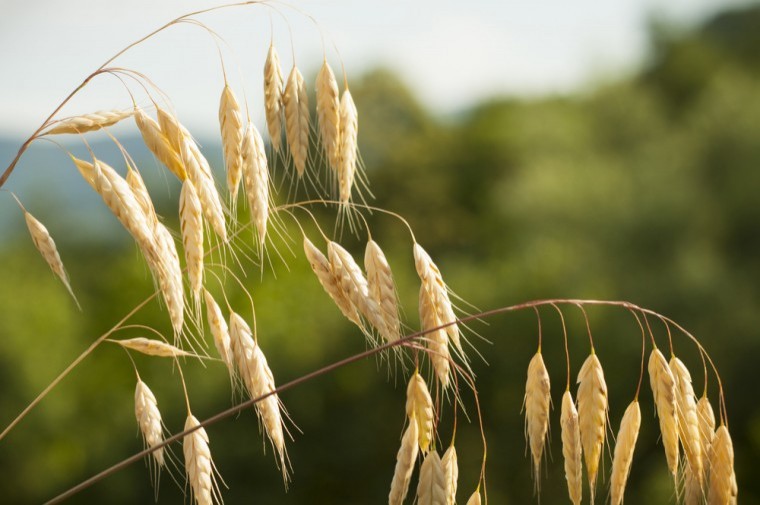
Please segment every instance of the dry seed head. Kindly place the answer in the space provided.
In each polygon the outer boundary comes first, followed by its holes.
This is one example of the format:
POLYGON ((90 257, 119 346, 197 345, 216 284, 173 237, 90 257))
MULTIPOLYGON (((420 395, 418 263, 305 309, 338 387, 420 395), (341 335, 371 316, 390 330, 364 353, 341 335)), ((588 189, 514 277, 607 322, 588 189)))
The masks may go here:
POLYGON ((304 249, 306 257, 324 290, 328 293, 346 318, 360 326, 362 325, 356 308, 353 306, 333 273, 332 268, 328 260, 318 248, 304 235, 304 249))
POLYGON ((175 116, 160 107, 156 106, 157 117, 159 126, 162 132, 175 152, 180 153, 181 145, 186 131, 181 125, 175 116))
POLYGON ((370 295, 376 302, 379 307, 384 324, 384 331, 383 336, 387 342, 394 342, 400 338, 401 334, 397 294, 390 266, 384 254, 376 242, 369 240, 365 251, 365 269, 367 274, 368 290, 370 295))
POLYGON ((242 152, 243 174, 244 183, 253 222, 256 228, 261 246, 263 247, 266 235, 269 209, 269 178, 266 154, 262 138, 253 123, 249 122, 243 139, 242 152))
POLYGON ((481 499, 479 491, 480 490, 476 490, 470 497, 467 502, 466 505, 481 505, 481 499))
POLYGON ((528 439, 533 460, 534 477, 537 488, 539 484, 541 461, 548 432, 550 404, 550 379, 541 354, 539 350, 533 357, 529 363, 524 401, 525 409, 525 434, 528 439))
POLYGON ((328 258, 333 272, 342 290, 350 301, 367 321, 381 334, 385 334, 385 322, 381 314, 379 305, 369 294, 369 286, 360 268, 349 252, 335 242, 330 241, 328 245, 328 258))
POLYGON ((96 175, 96 170, 94 164, 77 158, 72 155, 69 155, 83 178, 93 189, 97 191, 95 183, 96 175))
POLYGON ((662 440, 665 451, 668 467, 675 480, 677 474, 679 459, 678 434, 676 388, 676 384, 666 359, 658 349, 654 349, 650 355, 648 366, 648 371, 650 378, 650 384, 652 389, 661 431, 662 440))
POLYGON ((338 85, 334 73, 325 59, 316 79, 316 108, 321 140, 330 166, 334 171, 338 169, 340 157, 340 142, 339 131, 340 117, 339 110, 340 106, 338 85))
POLYGON ((446 505, 445 477, 441 460, 436 450, 431 450, 424 459, 420 469, 420 473, 417 491, 417 501, 418 505, 446 505))
POLYGON ((46 135, 59 134, 79 134, 104 128, 113 125, 122 120, 132 116, 133 110, 103 110, 91 113, 64 119, 55 123, 53 127, 45 133, 46 135))
MULTIPOLYGON (((251 399, 259 398, 275 390, 276 388, 272 372, 263 353, 254 340, 250 327, 238 314, 231 312, 229 326, 232 351, 236 361, 238 370, 249 393, 251 399)), ((287 480, 283 426, 278 396, 275 392, 255 404, 256 410, 263 423, 266 433, 279 455, 281 468, 285 480, 287 480)))
POLYGON ((686 465, 683 470, 684 492, 684 497, 683 501, 684 505, 702 505, 704 502, 704 493, 698 479, 694 474, 690 466, 686 465))
POLYGON ((234 371, 234 364, 228 325, 223 316, 220 308, 208 291, 204 289, 204 294, 207 310, 207 318, 214 342, 221 359, 231 372, 234 371))
POLYGON ((703 396, 697 403, 697 413, 700 436, 700 442, 703 458, 703 475, 706 476, 709 470, 709 457, 715 433, 716 421, 713 409, 707 397, 703 396))
POLYGON ((200 297, 203 284, 203 262, 204 254, 202 208, 195 188, 190 179, 185 179, 180 196, 180 222, 189 282, 192 294, 198 305, 200 304, 200 297))
POLYGON ((135 108, 134 113, 135 117, 135 121, 145 143, 148 148, 160 162, 164 164, 181 182, 186 178, 186 173, 178 152, 173 148, 171 143, 161 130, 159 124, 149 116, 141 109, 135 108))
POLYGON ((339 162, 338 169, 339 191, 339 199, 341 203, 346 204, 351 200, 351 196, 357 165, 357 152, 358 146, 357 142, 358 130, 358 114, 350 92, 347 88, 341 98, 339 113, 340 113, 339 130, 339 162))
POLYGON ((566 391, 563 396, 561 410, 561 430, 565 473, 570 499, 574 505, 580 505, 582 498, 582 449, 580 435, 578 414, 570 391, 566 391))
POLYGON ((279 58, 276 49, 271 43, 270 45, 264 68, 264 101, 267 125, 273 149, 277 152, 280 148, 281 142, 282 116, 283 100, 283 78, 279 58))
POLYGON ((207 163, 195 144, 190 138, 186 137, 182 140, 181 149, 182 158, 185 164, 189 180, 193 183, 199 198, 204 215, 214 231, 223 242, 227 242, 227 236, 223 209, 220 197, 213 179, 210 174, 206 172, 207 163), (206 169, 200 161, 206 162, 206 169))
POLYGON ((594 499, 594 495, 599 462, 604 444, 606 421, 607 417, 608 399, 607 388, 601 364, 597 356, 593 351, 584 363, 578 375, 578 390, 577 397, 580 433, 587 471, 592 503, 594 499))
POLYGON ((680 439, 688 465, 701 485, 703 473, 703 459, 695 395, 693 389, 691 376, 687 368, 680 359, 673 356, 670 361, 669 366, 675 380, 677 412, 677 421, 680 439))
POLYGON ((616 442, 614 453, 612 470, 610 480, 610 489, 612 505, 620 505, 623 501, 623 497, 633 458, 634 451, 640 429, 641 421, 641 413, 638 401, 634 400, 627 408, 622 419, 616 442))
MULTIPOLYGON (((453 310, 453 306, 450 300, 447 287, 438 268, 429 255, 419 244, 415 243, 413 249, 416 269, 424 287, 428 292, 432 303, 438 315, 441 324, 456 321, 456 316, 453 310)), ((458 324, 451 324, 444 329, 449 339, 464 359, 465 356, 461 343, 459 328, 458 324)))
POLYGON ((389 496, 389 505, 401 505, 407 493, 411 477, 418 454, 418 424, 414 419, 410 419, 408 426, 404 433, 399 450, 397 454, 396 463, 389 496))
POLYGON ((156 240, 159 253, 158 260, 154 262, 148 261, 149 266, 158 280, 161 293, 169 312, 175 335, 179 335, 182 331, 184 320, 184 294, 182 282, 182 273, 174 240, 169 231, 162 223, 158 223, 156 230, 156 240))
POLYGON ((283 96, 283 102, 285 115, 286 137, 298 175, 302 176, 305 170, 308 155, 309 139, 309 117, 308 98, 303 77, 295 65, 294 65, 289 75, 283 96))
POLYGON ((155 229, 155 226, 158 220, 152 200, 145 184, 141 176, 138 171, 131 168, 129 168, 126 178, 127 183, 131 189, 140 207, 147 218, 148 223, 151 229, 155 229))
POLYGON ((420 319, 422 330, 426 332, 424 338, 428 348, 428 354, 439 382, 444 389, 448 386, 450 368, 449 357, 450 357, 446 332, 442 329, 431 330, 441 324, 434 306, 428 293, 423 283, 420 289, 419 298, 419 307, 420 319))
POLYGON ((219 117, 224 158, 227 176, 227 185, 232 201, 235 201, 242 175, 241 155, 242 129, 242 118, 240 106, 230 86, 225 84, 220 100, 219 117))
POLYGON ((434 412, 433 407, 433 402, 427 386, 421 375, 416 370, 411 377, 407 389, 406 412, 410 422, 416 420, 418 427, 418 433, 420 450, 424 453, 428 451, 433 435, 434 412))
MULTIPOLYGON (((183 447, 186 474, 191 488, 193 496, 197 505, 212 505, 214 501, 213 462, 209 448, 209 438, 204 428, 200 427, 191 433, 184 436, 183 447)), ((193 415, 189 414, 184 427, 185 431, 197 427, 200 423, 193 415)))
POLYGON ((154 339, 150 339, 141 337, 136 338, 111 341, 125 348, 133 350, 141 353, 147 355, 159 357, 172 357, 193 356, 193 354, 189 353, 163 341, 154 339))
MULTIPOLYGON (((153 393, 145 383, 138 379, 135 392, 135 413, 137 422, 145 443, 150 449, 163 442, 162 420, 160 412, 157 406, 157 401, 153 393)), ((153 451, 152 455, 160 467, 164 465, 164 461, 163 447, 153 451)))
POLYGON ((33 243, 43 258, 51 269, 64 285, 77 304, 78 303, 70 285, 69 277, 65 269, 54 241, 52 237, 44 225, 27 211, 23 209, 26 223, 30 233, 33 243))
POLYGON ((708 495, 708 503, 711 505, 728 505, 736 502, 736 498, 738 493, 734 471, 734 454, 732 441, 726 425, 722 425, 717 430, 713 441, 710 459, 710 471, 708 495))
POLYGON ((455 505, 459 471, 456 451, 454 445, 451 445, 444 454, 442 461, 445 483, 445 488, 446 500, 445 505, 455 505))

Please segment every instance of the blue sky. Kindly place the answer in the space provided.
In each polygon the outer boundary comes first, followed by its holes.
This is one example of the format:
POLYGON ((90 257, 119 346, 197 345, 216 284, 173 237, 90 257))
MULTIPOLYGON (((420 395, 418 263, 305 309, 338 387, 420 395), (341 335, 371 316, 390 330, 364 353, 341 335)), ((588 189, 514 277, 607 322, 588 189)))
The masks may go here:
MULTIPOLYGON (((646 53, 646 30, 648 18, 655 12, 678 24, 689 25, 723 6, 747 3, 740 0, 577 0, 572 2, 548 0, 519 1, 509 0, 386 0, 379 2, 336 0, 307 0, 292 3, 297 10, 282 3, 213 13, 200 18, 225 37, 232 50, 224 49, 231 80, 238 91, 246 90, 254 119, 260 123, 261 68, 272 29, 287 72, 291 64, 291 32, 296 62, 308 77, 322 61, 321 32, 328 42, 328 58, 335 67, 340 61, 331 41, 338 49, 350 79, 381 63, 398 71, 426 104, 443 114, 459 110, 486 97, 503 94, 526 96, 569 92, 636 67, 646 53), (318 28, 298 10, 310 13, 320 24, 318 28)), ((0 134, 30 134, 63 97, 87 75, 116 51, 165 22, 189 11, 220 4, 210 0, 66 0, 4 0, 0 20, 0 134)), ((216 105, 222 82, 216 50, 209 36, 197 27, 177 27, 131 52, 116 63, 146 73, 171 97, 181 120, 202 134, 215 132, 216 105)), ((66 116, 106 108, 128 107, 131 102, 122 85, 108 76, 96 81, 63 112, 66 116)))

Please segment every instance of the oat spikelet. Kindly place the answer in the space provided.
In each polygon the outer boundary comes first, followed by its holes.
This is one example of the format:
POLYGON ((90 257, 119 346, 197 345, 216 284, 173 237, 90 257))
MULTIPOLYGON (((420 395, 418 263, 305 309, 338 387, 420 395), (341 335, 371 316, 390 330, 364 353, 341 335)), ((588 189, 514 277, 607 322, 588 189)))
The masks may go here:
POLYGON ((421 466, 417 491, 418 505, 446 505, 445 480, 441 459, 436 451, 432 450, 426 456, 421 466))
POLYGON ((283 77, 278 54, 272 43, 270 45, 264 68, 264 101, 267 125, 268 130, 273 148, 275 152, 279 151, 281 143, 282 117, 283 101, 283 77))
MULTIPOLYGON (((428 354, 437 377, 443 389, 447 388, 449 381, 450 364, 449 361, 450 357, 446 333, 444 329, 438 329, 426 333, 424 337, 428 350, 428 354)), ((421 326, 423 331, 427 331, 440 326, 441 322, 424 285, 420 287, 419 302, 419 309, 421 326)))
POLYGON ((678 426, 676 413, 677 405, 675 380, 665 358, 658 349, 654 349, 650 355, 648 366, 650 381, 660 425, 662 440, 665 451, 668 467, 675 481, 679 465, 678 426))
POLYGON ((129 168, 126 178, 127 183, 131 189, 139 205, 143 212, 147 217, 148 223, 151 229, 155 229, 156 224, 158 220, 152 200, 145 184, 141 176, 138 171, 131 168, 129 168))
POLYGON ((159 127, 174 151, 180 153, 181 146, 186 130, 179 122, 176 117, 167 111, 160 107, 156 106, 156 110, 159 127))
POLYGON ((186 173, 178 152, 173 148, 170 142, 161 130, 159 124, 149 116, 141 109, 135 108, 134 113, 135 121, 145 143, 148 148, 160 162, 166 166, 181 182, 186 178, 186 173))
POLYGON ((338 168, 340 158, 339 145, 339 132, 340 116, 339 111, 340 105, 338 85, 333 71, 325 59, 316 79, 316 108, 318 119, 320 136, 327 158, 329 165, 335 172, 338 168))
POLYGON ((416 369, 414 373, 411 377, 407 389, 406 412, 410 422, 416 420, 418 427, 418 439, 420 450, 424 453, 428 451, 433 435, 434 412, 433 407, 433 402, 427 386, 424 380, 416 369))
MULTIPOLYGON (((150 449, 163 442, 162 418, 157 405, 157 401, 153 393, 143 381, 138 379, 135 392, 135 413, 137 422, 145 443, 150 449)), ((160 467, 164 465, 164 447, 156 449, 151 454, 160 467)))
POLYGON ((64 119, 55 123, 53 127, 45 133, 46 135, 63 134, 78 134, 98 130, 115 124, 122 120, 132 116, 133 111, 129 110, 102 110, 96 112, 64 119))
MULTIPOLYGON (((211 505, 217 501, 215 497, 213 469, 213 463, 209 447, 209 439, 205 429, 201 427, 184 437, 183 444, 183 449, 185 464, 185 469, 196 505, 211 505)), ((190 413, 183 429, 188 430, 196 427, 201 423, 190 413)))
POLYGON ((22 207, 26 223, 30 233, 33 243, 41 255, 53 272, 61 281, 78 306, 79 304, 70 285, 69 278, 59 254, 57 247, 52 237, 45 226, 22 207))
POLYGON ((623 501, 623 497, 633 458, 634 451, 640 429, 641 421, 641 414, 638 400, 634 400, 627 408, 622 419, 616 442, 614 453, 612 470, 610 480, 610 485, 611 501, 612 505, 620 505, 623 501))
POLYGON ((206 161, 193 141, 189 137, 184 137, 181 146, 181 154, 189 179, 195 188, 200 201, 204 216, 216 234, 223 242, 227 242, 227 235, 223 208, 220 197, 206 161))
POLYGON ((174 240, 169 231, 162 223, 158 223, 156 230, 157 247, 159 252, 159 260, 147 262, 158 281, 160 290, 167 307, 175 334, 181 335, 184 319, 184 293, 182 283, 182 272, 180 267, 179 258, 174 240))
POLYGON ((189 283, 196 305, 200 307, 200 297, 203 284, 203 262, 204 254, 202 213, 201 204, 195 189, 190 179, 186 179, 183 185, 180 196, 180 223, 189 283))
POLYGON ((478 489, 471 495, 466 504, 467 505, 481 505, 481 499, 480 494, 478 489))
MULTIPOLYGON (((429 255, 420 245, 415 243, 413 249, 416 270, 424 288, 427 292, 430 299, 430 303, 435 309, 441 322, 439 324, 451 322, 457 319, 454 313, 452 304, 450 300, 447 286, 444 282, 440 271, 429 255)), ((466 357, 462 348, 459 328, 458 324, 453 324, 448 326, 444 330, 451 342, 459 352, 462 358, 466 357)))
POLYGON ((694 474, 690 466, 687 464, 683 470, 684 495, 683 501, 684 505, 702 505, 704 502, 703 498, 704 494, 697 478, 694 474))
POLYGON ((228 326, 223 316, 220 308, 208 291, 204 289, 204 294, 207 310, 207 318, 216 348, 223 362, 232 373, 234 370, 234 364, 229 332, 228 326))
POLYGON ((682 361, 673 355, 669 363, 670 370, 675 380, 677 413, 677 422, 680 440, 683 447, 687 463, 701 487, 703 472, 703 462, 696 402, 690 373, 682 361))
POLYGON ((608 403, 607 388, 601 364, 593 349, 591 353, 584 363, 578 375, 578 391, 577 395, 579 423, 581 440, 587 472, 592 503, 594 502, 595 488, 600 459, 604 443, 608 403))
POLYGON ((230 86, 226 82, 220 99, 219 116, 223 151, 227 177, 227 185, 233 203, 236 199, 242 175, 241 154, 242 132, 242 117, 239 104, 230 86))
POLYGON ((305 254, 309 262, 321 285, 334 301, 345 317, 359 326, 362 326, 356 307, 352 305, 333 272, 329 261, 323 254, 308 238, 304 236, 304 248, 305 254))
POLYGON ((266 235, 269 210, 269 176, 266 155, 262 138, 253 124, 249 122, 243 139, 242 156, 244 185, 249 204, 252 219, 258 233, 259 244, 263 247, 266 235))
POLYGON ((447 450, 442 458, 442 463, 445 482, 446 505, 455 505, 459 471, 456 451, 453 443, 447 450))
POLYGON ((389 505, 401 505, 406 497, 411 477, 418 454, 418 424, 414 419, 410 419, 408 426, 404 433, 398 453, 397 452, 396 464, 389 494, 389 505))
POLYGON ((566 391, 563 396, 561 410, 561 428, 565 475, 570 499, 574 505, 580 505, 582 498, 582 450, 580 434, 578 414, 570 391, 566 391))
POLYGON ((716 432, 713 442, 710 458, 710 473, 708 495, 708 503, 711 505, 728 505, 736 503, 738 492, 734 470, 734 454, 732 441, 726 425, 721 425, 716 432))
POLYGON ((194 356, 194 355, 165 342, 160 340, 137 337, 137 338, 117 340, 109 340, 121 346, 141 353, 147 355, 159 357, 171 357, 194 356))
POLYGON ((381 316, 384 322, 384 331, 383 336, 387 342, 393 342, 399 339, 401 335, 397 294, 390 266, 383 252, 375 241, 369 239, 365 252, 365 269, 367 274, 368 290, 370 295, 376 302, 381 312, 381 316))
POLYGON ((366 279, 350 253, 338 244, 331 241, 328 245, 328 258, 333 272, 343 292, 364 318, 382 335, 386 333, 384 320, 381 314, 379 305, 369 294, 369 287, 366 279))
MULTIPOLYGON (((238 370, 248 391, 249 395, 252 399, 266 395, 276 389, 274 378, 265 356, 255 341, 250 328, 241 316, 233 312, 230 315, 230 335, 232 351, 236 361, 238 370)), ((274 393, 255 404, 256 411, 262 421, 268 437, 279 454, 279 463, 285 482, 288 478, 287 471, 282 419, 278 395, 274 393)))
POLYGON ((339 113, 340 113, 339 130, 339 163, 338 167, 339 199, 342 204, 346 205, 351 199, 351 194, 357 167, 357 152, 358 146, 357 142, 358 130, 358 114, 350 92, 347 88, 341 98, 339 113))
POLYGON ((703 396, 697 403, 697 413, 700 436, 700 442, 703 458, 703 473, 706 477, 709 471, 709 458, 713 441, 715 435, 716 421, 713 409, 707 397, 703 396))
POLYGON ((298 175, 302 176, 306 167, 309 143, 309 117, 308 98, 303 77, 295 65, 294 65, 288 78, 283 96, 283 102, 285 115, 286 137, 298 175))
POLYGON ((524 401, 525 411, 525 433, 528 438, 533 461, 534 478, 536 488, 539 489, 540 467, 549 426, 550 396, 550 379, 540 351, 533 356, 529 364, 524 401))

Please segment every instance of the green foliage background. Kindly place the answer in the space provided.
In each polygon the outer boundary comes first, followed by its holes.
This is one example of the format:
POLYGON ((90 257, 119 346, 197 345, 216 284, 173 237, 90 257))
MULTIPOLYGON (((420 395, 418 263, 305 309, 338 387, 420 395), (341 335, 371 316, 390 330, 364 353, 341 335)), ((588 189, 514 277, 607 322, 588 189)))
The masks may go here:
MULTIPOLYGON (((757 403, 758 316, 760 265, 760 8, 722 14, 692 32, 674 36, 660 27, 653 30, 653 54, 639 74, 576 96, 530 100, 494 100, 445 121, 426 111, 393 73, 379 69, 351 85, 360 113, 360 144, 378 206, 401 213, 411 222, 419 242, 433 255, 452 288, 481 310, 538 298, 567 297, 628 300, 672 317, 698 336, 714 358, 723 378, 734 443, 741 504, 759 503, 760 413, 757 403)), ((39 146, 18 172, 36 171, 46 155, 58 161, 50 179, 36 178, 23 199, 54 234, 85 311, 80 315, 26 238, 21 217, 7 201, 2 204, 14 225, 2 240, 0 259, 0 422, 4 426, 61 370, 93 340, 151 292, 151 282, 133 246, 102 207, 95 212, 60 209, 68 186, 84 201, 92 197, 61 154, 39 146)), ((289 445, 295 478, 286 495, 269 449, 265 454, 252 411, 209 428, 211 449, 229 489, 223 492, 227 503, 382 503, 386 498, 404 418, 404 382, 388 379, 387 368, 371 359, 312 381, 281 396, 301 431, 289 445)), ((133 416, 134 375, 123 351, 104 344, 0 444, 0 483, 5 503, 37 503, 142 448, 133 416)), ((366 348, 362 336, 344 319, 322 291, 301 253, 297 228, 289 227, 297 254, 262 277, 255 271, 244 281, 255 299, 260 342, 280 383, 366 348)), ((495 317, 472 327, 491 342, 470 338, 489 365, 474 359, 489 451, 487 474, 490 503, 535 503, 520 414, 526 367, 538 341, 535 314, 528 312, 495 317)), ((635 390, 640 366, 640 331, 631 315, 617 308, 589 308, 592 330, 610 389, 610 420, 614 431, 635 390)), ((643 423, 625 503, 668 503, 674 501, 648 387, 642 391, 643 423)), ((543 503, 566 503, 557 412, 566 380, 562 336, 555 311, 543 310, 544 352, 553 387, 551 454, 541 479, 543 503)), ((387 253, 398 281, 407 323, 416 328, 416 283, 408 234, 398 222, 378 215, 370 219, 373 235, 387 253)), ((231 405, 228 376, 219 364, 186 364, 193 412, 203 419, 231 405)), ((139 463, 84 492, 71 503, 148 503, 154 498, 147 469, 139 463)), ((179 378, 169 363, 135 357, 142 377, 154 389, 170 432, 181 429, 185 415, 179 378)), ((476 426, 461 419, 456 441, 460 459, 460 501, 464 501, 476 484, 482 450, 476 426)), ((579 310, 567 308, 573 377, 589 350, 579 310)), ((692 345, 677 336, 675 351, 687 361, 699 392, 703 383, 700 363, 692 345)), ((164 216, 175 215, 177 187, 158 178, 160 207, 164 216)), ((135 321, 169 332, 167 316, 153 303, 135 321)), ((182 488, 163 475, 160 490, 161 503, 183 503, 182 488)), ((451 433, 448 411, 440 431, 444 449, 451 433)), ((359 240, 343 237, 358 257, 363 252, 359 240)), ((651 320, 659 344, 666 346, 664 329, 651 320)), ((230 292, 233 306, 246 307, 242 294, 230 292)), ((715 380, 711 380, 710 397, 716 402, 715 380)), ((469 414, 474 413, 471 397, 465 396, 469 414)), ((607 497, 606 481, 597 494, 607 497)))

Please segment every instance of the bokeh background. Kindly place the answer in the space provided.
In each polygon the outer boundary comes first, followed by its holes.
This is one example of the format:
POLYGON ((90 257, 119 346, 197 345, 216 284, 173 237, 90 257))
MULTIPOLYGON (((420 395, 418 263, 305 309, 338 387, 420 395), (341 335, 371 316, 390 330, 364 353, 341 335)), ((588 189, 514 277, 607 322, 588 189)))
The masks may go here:
MULTIPOLYGON (((670 316, 696 335, 710 352, 723 377, 742 504, 760 503, 760 411, 757 400, 760 317, 760 5, 704 3, 581 5, 575 14, 541 1, 542 9, 506 4, 442 2, 441 6, 391 1, 386 9, 331 2, 297 5, 314 14, 342 52, 360 117, 360 147, 377 205, 405 215, 457 294, 483 310, 539 298, 568 297, 628 300, 670 316)), ((80 314, 29 242, 21 215, 8 193, 0 193, 0 422, 4 426, 95 338, 153 291, 148 273, 131 241, 56 146, 40 141, 27 153, 8 184, 54 235, 84 310, 80 314)), ((229 488, 223 491, 226 503, 384 503, 387 494, 404 417, 404 380, 388 378, 386 365, 370 359, 317 379, 281 395, 300 431, 289 447, 295 478, 286 494, 269 450, 265 454, 252 411, 208 429, 215 461, 229 488)), ((2 503, 39 503, 142 448, 133 415, 134 372, 123 350, 103 344, 0 444, 2 503)), ((92 18, 74 2, 65 13, 11 3, 3 17, 4 90, 0 166, 6 166, 23 140, 71 88, 110 54, 163 21, 187 11, 176 2, 110 19, 90 3, 92 18), (76 18, 68 37, 47 27, 76 18)), ((260 340, 279 383, 365 349, 364 341, 322 291, 301 253, 297 229, 290 227, 295 253, 261 275, 256 267, 244 283, 255 299, 260 340)), ((536 314, 527 310, 471 325, 488 341, 469 336, 487 362, 474 359, 489 451, 487 475, 490 503, 535 503, 520 414, 526 368, 537 342, 536 314)), ((213 44, 203 32, 184 27, 136 50, 123 65, 146 70, 175 100, 179 116, 198 135, 213 166, 220 171, 221 157, 214 113, 221 80, 213 44)), ((610 391, 610 421, 614 432, 638 382, 641 334, 635 320, 621 308, 588 308, 591 325, 610 391)), ((211 15, 208 24, 228 37, 240 72, 231 79, 250 96, 252 117, 260 123, 260 70, 272 26, 287 72, 290 40, 285 21, 263 9, 260 16, 211 15)), ((646 380, 642 395, 643 422, 625 503, 675 503, 646 380)), ((566 380, 562 334, 556 312, 543 309, 544 354, 553 384, 550 454, 541 481, 541 502, 567 504, 559 435, 559 404, 566 380)), ((416 328, 416 283, 408 234, 398 222, 375 215, 369 224, 393 266, 407 323, 416 328)), ((70 503, 150 503, 154 496, 145 464, 136 464, 81 493, 70 503)), ((226 372, 218 363, 185 365, 193 411, 202 419, 228 407, 232 398, 226 372)), ((131 123, 113 130, 141 166, 160 212, 174 229, 179 187, 145 151, 131 123)), ((170 432, 185 424, 182 392, 177 373, 168 362, 135 356, 140 373, 156 394, 170 432)), ((476 424, 461 420, 457 435, 462 503, 475 487, 483 453, 476 424)), ((320 38, 311 22, 283 8, 293 29, 297 61, 311 83, 322 58, 320 38)), ((119 82, 96 83, 65 110, 72 114, 131 104, 119 82)), ((565 308, 574 377, 589 349, 579 310, 565 308)), ((704 386, 698 355, 684 337, 675 336, 675 348, 692 370, 697 391, 704 386)), ((161 477, 160 503, 184 503, 181 471, 174 470, 179 486, 166 473, 161 477)), ((134 321, 168 332, 168 320, 157 303, 140 312, 134 321)), ((121 168, 118 153, 105 135, 89 137, 97 155, 121 168)), ((448 412, 441 424, 442 447, 448 444, 452 424, 448 412)), ((362 241, 345 235, 342 240, 359 257, 362 241)), ((243 294, 229 287, 232 305, 246 307, 243 294)), ((85 156, 81 142, 67 138, 64 147, 85 156)), ((665 330, 652 321, 656 340, 666 346, 665 330)), ((606 479, 598 488, 599 498, 607 496, 606 479)), ((716 400, 715 379, 708 392, 716 400)))

